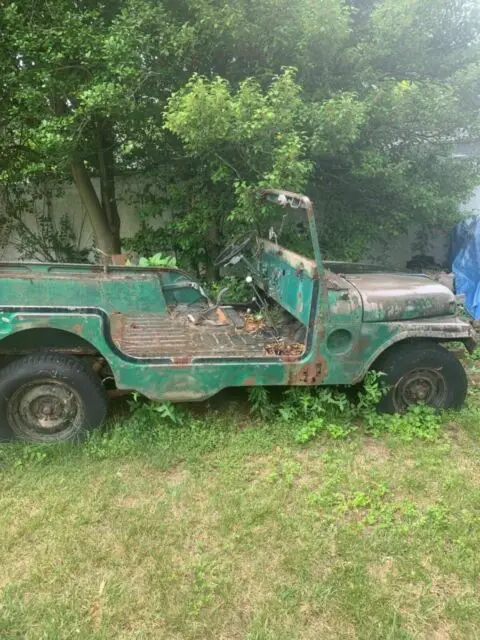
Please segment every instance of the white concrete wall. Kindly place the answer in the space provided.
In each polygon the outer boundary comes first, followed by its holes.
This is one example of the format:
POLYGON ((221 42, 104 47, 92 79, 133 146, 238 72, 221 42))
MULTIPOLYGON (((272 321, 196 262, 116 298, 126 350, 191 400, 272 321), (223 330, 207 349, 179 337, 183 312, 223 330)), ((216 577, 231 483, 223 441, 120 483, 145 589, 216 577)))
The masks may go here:
MULTIPOLYGON (((400 268, 405 268, 406 264, 415 255, 419 253, 416 247, 418 233, 420 229, 417 225, 412 225, 405 234, 400 235, 395 238, 391 238, 388 242, 388 250, 385 251, 383 243, 372 247, 372 255, 368 258, 400 268)), ((431 233, 428 239, 428 246, 426 249, 425 254, 433 257, 438 264, 443 264, 446 260, 448 252, 449 236, 451 229, 447 228, 431 233)), ((465 212, 474 215, 480 215, 480 186, 475 192, 472 197, 462 208, 465 212)))
POLYGON ((420 253, 433 257, 436 263, 441 264, 445 262, 447 255, 449 238, 448 231, 440 231, 432 233, 428 238, 428 245, 424 251, 419 251, 417 246, 418 240, 418 235, 421 230, 419 226, 413 225, 405 233, 389 239, 386 243, 378 243, 372 247, 371 253, 368 257, 369 260, 401 269, 406 268, 406 264, 416 255, 420 253))
MULTIPOLYGON (((55 218, 59 220, 65 213, 71 222, 78 238, 80 247, 90 247, 93 243, 93 231, 75 185, 66 185, 63 195, 53 199, 52 206, 55 218)), ((132 204, 132 194, 141 194, 145 185, 140 176, 118 178, 116 184, 117 188, 118 204, 122 227, 122 236, 127 237, 134 235, 139 228, 140 222, 139 212, 141 208, 141 204, 132 204)), ((365 257, 366 261, 373 260, 401 268, 417 253, 415 245, 417 241, 418 227, 413 226, 404 234, 387 241, 387 250, 384 243, 372 246, 370 255, 365 257)), ((425 254, 433 256, 438 263, 443 263, 446 258, 449 238, 447 229, 432 234, 429 240, 429 247, 425 254)), ((465 211, 480 214, 480 187, 464 207, 465 211)), ((5 248, 0 251, 0 259, 13 261, 19 258, 17 251, 13 246, 7 244, 5 248)), ((33 231, 36 227, 36 218, 33 212, 26 220, 33 231)), ((37 201, 35 205, 35 211, 42 212, 45 206, 44 201, 37 201)), ((99 189, 98 180, 94 180, 94 185, 98 193, 99 189)))
MULTIPOLYGON (((92 247, 94 238, 93 230, 74 183, 65 186, 61 195, 53 198, 52 203, 53 219, 58 221, 66 214, 71 223, 79 243, 79 248, 92 247)), ((117 178, 116 183, 117 199, 123 237, 130 237, 138 231, 140 224, 140 219, 138 213, 141 205, 132 203, 132 197, 134 193, 140 194, 144 188, 144 184, 139 176, 117 178)), ((25 223, 34 231, 38 230, 36 214, 44 212, 46 207, 45 201, 41 199, 33 203, 32 214, 25 216, 25 223)), ((7 244, 0 252, 0 259, 4 261, 14 261, 19 259, 18 252, 11 244, 7 244)), ((98 195, 100 191, 99 180, 95 178, 93 182, 98 195)))

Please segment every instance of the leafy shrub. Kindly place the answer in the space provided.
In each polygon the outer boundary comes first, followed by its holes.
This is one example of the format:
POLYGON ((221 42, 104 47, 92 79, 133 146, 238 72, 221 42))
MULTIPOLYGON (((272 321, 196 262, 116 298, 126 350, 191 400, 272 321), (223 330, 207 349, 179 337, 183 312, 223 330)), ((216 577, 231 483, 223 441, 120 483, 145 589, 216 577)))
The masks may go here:
MULTIPOLYGON (((159 252, 154 255, 150 257, 140 257, 138 263, 138 267, 168 267, 175 268, 177 265, 176 258, 159 252)), ((128 261, 126 266, 132 266, 132 262, 128 261)))
POLYGON ((184 411, 178 406, 170 402, 157 403, 148 401, 142 402, 139 398, 138 394, 135 393, 129 403, 131 413, 137 421, 147 424, 151 423, 154 418, 156 422, 159 419, 170 425, 179 426, 185 424, 187 417, 184 411))
POLYGON ((323 433, 330 435, 333 439, 344 439, 355 429, 352 419, 353 415, 352 406, 345 393, 335 390, 322 388, 318 389, 312 389, 292 388, 285 393, 285 398, 279 408, 280 419, 286 424, 294 425, 293 430, 293 436, 296 442, 305 443, 323 433))
POLYGON ((254 295, 251 285, 246 282, 244 278, 239 278, 235 276, 226 276, 211 285, 210 290, 213 298, 215 299, 219 291, 224 290, 222 297, 222 302, 227 303, 231 303, 250 302, 254 295))
POLYGON ((415 405, 410 407, 407 413, 403 415, 396 414, 392 415, 377 415, 369 429, 372 434, 377 437, 384 433, 390 433, 396 435, 402 440, 407 442, 417 438, 425 440, 433 440, 438 436, 441 425, 441 421, 438 413, 431 407, 423 405, 415 405))
POLYGON ((149 258, 141 257, 139 260, 139 266, 144 267, 173 267, 173 268, 177 266, 176 259, 175 257, 165 255, 160 252, 156 254, 149 258))
POLYGON ((270 402, 268 393, 260 388, 248 391, 253 413, 266 422, 279 421, 291 430, 293 439, 300 444, 304 444, 321 435, 336 439, 345 439, 360 428, 376 437, 386 433, 394 434, 404 441, 409 441, 416 438, 431 440, 438 436, 441 424, 441 419, 437 412, 429 406, 413 405, 405 415, 386 415, 378 413, 376 407, 386 390, 382 382, 382 374, 370 372, 366 377, 361 391, 352 399, 345 392, 328 388, 309 388, 295 387, 286 391, 280 404, 276 407, 270 402))

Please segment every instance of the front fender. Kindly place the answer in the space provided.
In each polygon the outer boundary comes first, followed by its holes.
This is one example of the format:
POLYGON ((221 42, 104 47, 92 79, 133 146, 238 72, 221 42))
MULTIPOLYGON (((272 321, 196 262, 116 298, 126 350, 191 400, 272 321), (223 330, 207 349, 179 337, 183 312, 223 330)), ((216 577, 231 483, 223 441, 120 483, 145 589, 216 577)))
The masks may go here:
POLYGON ((464 343, 470 354, 474 351, 477 345, 477 340, 476 333, 471 324, 462 320, 456 316, 452 316, 451 318, 445 317, 388 323, 392 332, 389 339, 384 342, 378 349, 371 354, 364 368, 360 379, 362 379, 367 372, 383 352, 393 345, 402 341, 420 339, 431 339, 441 342, 454 342, 456 341, 464 343))

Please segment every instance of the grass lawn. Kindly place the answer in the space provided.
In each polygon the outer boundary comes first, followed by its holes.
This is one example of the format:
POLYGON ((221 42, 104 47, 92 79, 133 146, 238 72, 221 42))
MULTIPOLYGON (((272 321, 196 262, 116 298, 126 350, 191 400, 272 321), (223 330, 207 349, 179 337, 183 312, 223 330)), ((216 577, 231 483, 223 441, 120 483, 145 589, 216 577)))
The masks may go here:
POLYGON ((298 640, 357 638, 433 639, 480 638, 480 401, 474 388, 466 410, 442 418, 442 429, 427 440, 388 433, 375 438, 360 428, 339 441, 322 434, 305 444, 297 444, 286 421, 265 423, 248 417, 241 404, 232 403, 182 424, 167 423, 165 415, 149 412, 154 438, 138 426, 138 416, 112 419, 119 425, 81 446, 48 449, 6 444, 0 448, 1 493, 0 498, 0 639, 86 638, 298 640))

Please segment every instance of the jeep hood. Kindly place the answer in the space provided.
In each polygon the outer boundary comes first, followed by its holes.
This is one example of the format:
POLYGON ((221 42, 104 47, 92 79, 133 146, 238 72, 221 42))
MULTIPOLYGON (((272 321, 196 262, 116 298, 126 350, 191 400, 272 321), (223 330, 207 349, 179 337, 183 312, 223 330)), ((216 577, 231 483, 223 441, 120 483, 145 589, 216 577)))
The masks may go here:
POLYGON ((368 322, 407 320, 456 314, 456 303, 454 294, 446 287, 425 276, 391 273, 372 273, 368 274, 343 274, 344 278, 358 290, 363 302, 363 321, 368 322))

